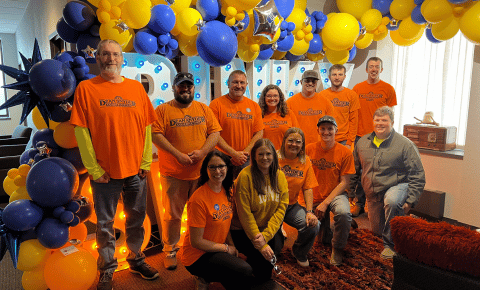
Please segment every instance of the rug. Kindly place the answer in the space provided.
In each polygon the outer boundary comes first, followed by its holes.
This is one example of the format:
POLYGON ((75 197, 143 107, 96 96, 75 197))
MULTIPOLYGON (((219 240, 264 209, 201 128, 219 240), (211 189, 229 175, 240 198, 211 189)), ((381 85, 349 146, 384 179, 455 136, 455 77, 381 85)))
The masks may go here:
POLYGON ((392 260, 385 260, 380 257, 380 254, 383 249, 383 243, 381 238, 374 236, 371 231, 364 229, 356 229, 351 231, 345 251, 344 264, 338 267, 334 266, 329 263, 329 259, 331 254, 331 246, 327 246, 317 242, 308 255, 311 267, 303 268, 297 264, 296 259, 291 255, 290 248, 282 250, 282 255, 277 263, 282 268, 282 273, 273 278, 287 289, 356 289, 360 290, 367 289, 377 290, 384 289, 390 289, 393 281, 393 267, 392 260))

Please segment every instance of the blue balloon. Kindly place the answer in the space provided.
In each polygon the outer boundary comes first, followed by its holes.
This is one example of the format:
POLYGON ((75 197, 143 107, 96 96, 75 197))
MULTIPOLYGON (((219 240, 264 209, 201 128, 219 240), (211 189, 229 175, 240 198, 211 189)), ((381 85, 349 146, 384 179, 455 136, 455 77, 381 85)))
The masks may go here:
POLYGON ((79 218, 81 223, 85 221, 92 215, 93 211, 93 205, 91 201, 87 198, 85 197, 81 197, 80 201, 79 199, 80 204, 80 208, 78 212, 76 214, 79 218))
POLYGON ((274 50, 270 47, 267 48, 262 50, 260 50, 259 56, 258 54, 257 59, 262 60, 266 60, 270 59, 274 52, 274 50))
POLYGON ((216 19, 220 13, 221 9, 219 0, 197 0, 196 5, 196 7, 197 11, 201 14, 204 21, 211 21, 216 19))
POLYGON ((33 137, 32 142, 33 147, 37 148, 37 143, 42 141, 46 143, 47 147, 52 149, 55 148, 59 148, 58 143, 57 145, 55 141, 53 135, 54 130, 48 128, 44 128, 44 129, 39 130, 35 133, 33 137))
POLYGON ((43 212, 42 208, 35 204, 33 201, 25 199, 21 199, 10 202, 4 209, 2 217, 3 221, 8 228, 15 231, 24 231, 35 228, 39 224, 43 217, 43 212))
POLYGON ((383 16, 384 16, 389 13, 391 2, 392 4, 393 0, 373 0, 372 4, 372 8, 375 9, 379 10, 383 16))
POLYGON ((45 59, 32 66, 29 76, 29 83, 33 91, 44 100, 49 101, 56 102, 64 100, 73 95, 76 87, 76 81, 74 73, 64 64, 57 60, 45 59))
POLYGON ((282 40, 277 41, 277 50, 283 52, 289 51, 293 46, 294 44, 295 39, 293 35, 293 34, 290 33, 282 40))
POLYGON ((349 50, 349 55, 348 62, 352 61, 355 57, 357 52, 357 49, 355 45, 354 45, 350 51, 349 50))
POLYGON ((76 52, 70 51, 65 51, 63 52, 58 54, 53 58, 56 60, 60 61, 65 64, 71 65, 76 57, 79 56, 76 52))
POLYGON ((44 159, 32 166, 27 177, 26 186, 28 192, 33 201, 43 207, 57 207, 65 204, 72 199, 79 185, 79 179, 78 174, 74 166, 68 161, 62 158, 56 157, 49 157, 51 158, 44 159))
POLYGON ((70 98, 62 102, 49 102, 47 101, 45 102, 50 113, 50 119, 56 122, 64 122, 69 120, 71 115, 71 110, 67 112, 64 108, 63 104, 67 102, 71 104, 73 104, 73 97, 70 98))
POLYGON ((427 28, 425 31, 426 35, 426 37, 430 42, 435 43, 440 43, 443 41, 438 40, 434 37, 432 33, 431 28, 427 28))
POLYGON ((411 14, 411 18, 414 23, 419 24, 419 25, 424 24, 427 22, 423 15, 422 16, 421 9, 421 5, 417 5, 413 10, 411 14))
POLYGON ((307 52, 311 54, 316 54, 322 51, 323 49, 323 43, 321 38, 319 34, 313 34, 313 38, 310 42, 309 48, 307 52))
MULTIPOLYGON (((422 5, 425 0, 414 0, 414 4, 417 5, 422 5)), ((466 0, 463 2, 467 1, 469 0, 466 0)))
POLYGON ((171 59, 177 56, 179 52, 179 49, 173 49, 175 50, 170 49, 167 47, 166 46, 167 50, 165 56, 166 58, 171 59))
POLYGON ((63 17, 68 25, 75 29, 79 31, 84 31, 90 28, 90 26, 94 23, 96 18, 95 13, 91 7, 85 3, 78 1, 71 1, 66 4, 63 10, 63 17))
POLYGON ((78 173, 79 174, 83 174, 87 172, 87 170, 84 165, 81 158, 80 152, 78 147, 70 149, 67 149, 62 152, 60 156, 61 157, 68 161, 74 166, 78 173))
POLYGON ((295 1, 293 0, 274 0, 276 6, 278 11, 283 18, 286 19, 291 13, 294 7, 295 3, 295 1))
POLYGON ((60 216, 60 221, 65 224, 68 224, 73 221, 74 217, 74 214, 70 211, 64 211, 60 216))
POLYGON ((96 63, 95 56, 92 51, 96 49, 100 41, 100 37, 94 36, 88 33, 85 33, 80 35, 77 41, 76 45, 77 51, 80 55, 84 57, 88 63, 96 63))
POLYGON ((79 211, 80 207, 80 206, 79 202, 78 202, 74 200, 73 200, 68 203, 67 202, 66 209, 66 210, 70 211, 74 213, 77 213, 79 211))
POLYGON ((232 29, 224 23, 215 20, 205 23, 198 34, 196 42, 199 55, 205 62, 212 66, 217 67, 225 65, 232 61, 236 54, 238 47, 236 36, 232 29))
POLYGON ((171 38, 171 37, 170 33, 166 33, 168 34, 163 34, 158 36, 157 40, 158 42, 158 46, 161 47, 159 46, 164 46, 168 44, 171 38))
POLYGON ((164 34, 170 32, 173 28, 175 26, 176 18, 174 11, 168 6, 163 4, 159 4, 154 6, 151 10, 151 17, 149 22, 146 26, 153 31, 159 34, 164 34))
MULTIPOLYGON (((247 12, 245 11, 244 10, 245 18, 240 21, 236 21, 236 24, 232 26, 231 27, 236 34, 237 34, 246 30, 250 23, 250 18, 247 12)), ((220 22, 224 22, 224 19, 223 21, 220 22)))
POLYGON ((134 38, 133 45, 136 52, 141 54, 144 55, 150 55, 156 52, 158 47, 157 42, 157 37, 147 28, 143 28, 145 29, 142 29, 136 33, 134 38))
POLYGON ((285 56, 286 59, 290 61, 296 61, 300 60, 303 56, 304 55, 294 55, 289 52, 287 52, 287 54, 285 56))
POLYGON ((65 213, 65 207, 61 206, 58 206, 60 207, 56 207, 52 212, 52 214, 55 218, 59 219, 61 215, 64 211, 65 213))
POLYGON ((448 0, 450 3, 455 4, 462 4, 470 0, 448 0))
POLYGON ((57 219, 51 218, 46 218, 37 226, 36 230, 37 238, 42 245, 47 248, 53 249, 60 248, 68 242, 69 236, 69 227, 57 219))
POLYGON ((29 164, 33 163, 34 158, 37 153, 39 153, 39 151, 37 149, 33 148, 31 149, 29 149, 22 153, 20 157, 20 164, 29 164))
POLYGON ((80 34, 80 32, 79 31, 74 29, 67 24, 63 18, 60 18, 57 23, 56 28, 57 32, 61 39, 62 39, 67 42, 72 43, 76 43, 80 34))
POLYGON ((171 38, 168 43, 167 46, 172 50, 176 50, 178 47, 178 41, 175 39, 171 38))
POLYGON ((99 25, 95 24, 90 27, 89 32, 92 36, 99 37, 100 35, 99 31, 100 27, 99 25))

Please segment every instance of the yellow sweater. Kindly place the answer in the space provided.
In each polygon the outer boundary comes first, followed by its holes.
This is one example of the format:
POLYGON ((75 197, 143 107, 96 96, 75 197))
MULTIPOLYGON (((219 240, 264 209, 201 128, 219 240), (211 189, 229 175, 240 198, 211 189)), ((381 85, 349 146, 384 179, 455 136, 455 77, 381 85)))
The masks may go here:
POLYGON ((249 166, 241 171, 236 181, 235 200, 237 213, 235 218, 237 218, 237 223, 232 220, 235 226, 241 226, 249 238, 253 239, 255 235, 261 232, 267 242, 272 239, 282 224, 289 200, 288 187, 287 181, 283 172, 278 169, 278 182, 280 193, 276 195, 271 188, 268 176, 266 176, 267 185, 265 189, 266 195, 259 195, 253 186, 251 167, 249 166))

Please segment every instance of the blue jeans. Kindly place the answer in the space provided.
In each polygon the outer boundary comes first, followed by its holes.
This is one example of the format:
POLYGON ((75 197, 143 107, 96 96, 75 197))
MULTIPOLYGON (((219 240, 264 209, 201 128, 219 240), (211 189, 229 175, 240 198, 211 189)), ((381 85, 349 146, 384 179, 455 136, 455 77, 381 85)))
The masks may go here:
POLYGON ((307 255, 314 243, 320 228, 320 223, 313 227, 306 224, 306 209, 297 203, 287 206, 286 213, 284 218, 284 222, 298 230, 298 234, 297 239, 292 247, 293 253, 297 259, 303 262, 307 260, 307 255))
MULTIPOLYGON (((356 197, 357 201, 356 200, 356 205, 363 209, 365 205, 366 201, 366 198, 364 190, 362 186, 361 181, 359 181, 357 185, 354 193, 356 197)), ((360 138, 362 137, 360 136, 356 136, 355 142, 355 146, 360 138)))
MULTIPOLYGON (((346 192, 335 197, 332 201, 329 206, 330 210, 333 212, 334 216, 333 236, 332 241, 332 247, 339 249, 343 249, 346 246, 351 226, 352 217, 350 211, 350 206, 348 198, 346 192)), ((330 223, 330 216, 324 217, 325 222, 330 223)), ((314 208, 319 205, 315 204, 314 208)))
POLYGON ((124 208, 126 218, 125 231, 126 237, 126 243, 129 250, 127 261, 131 267, 141 265, 144 261, 145 257, 141 250, 141 246, 144 239, 144 231, 143 224, 146 214, 146 179, 141 179, 137 174, 123 179, 112 179, 107 183, 97 183, 92 180, 91 184, 93 195, 95 212, 97 216, 96 235, 99 257, 97 263, 100 271, 111 271, 116 269, 118 265, 117 261, 114 257, 116 240, 113 226, 118 202, 121 194, 123 198, 124 208))
POLYGON ((391 235, 390 221, 396 216, 403 216, 404 214, 403 206, 407 198, 408 184, 406 183, 401 183, 388 189, 384 195, 383 200, 377 201, 371 200, 367 200, 368 210, 368 216, 371 224, 372 230, 374 233, 383 237, 384 246, 393 249, 394 245, 391 235))

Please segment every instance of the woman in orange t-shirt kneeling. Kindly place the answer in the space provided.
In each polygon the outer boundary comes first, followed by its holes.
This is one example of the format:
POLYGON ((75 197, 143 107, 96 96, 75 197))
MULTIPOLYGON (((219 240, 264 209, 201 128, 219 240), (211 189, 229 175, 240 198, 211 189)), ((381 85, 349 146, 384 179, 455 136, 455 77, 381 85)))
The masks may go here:
POLYGON ((207 154, 203 162, 200 173, 199 186, 190 198, 187 205, 188 225, 184 242, 179 255, 183 264, 191 274, 197 276, 196 281, 197 289, 207 289, 209 282, 219 282, 227 289, 250 289, 253 282, 252 268, 248 263, 238 257, 238 252, 233 243, 229 233, 233 212, 231 188, 233 183, 233 173, 230 158, 222 152, 215 150, 207 154))

